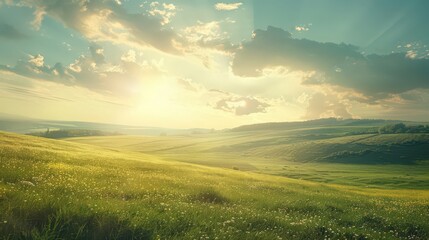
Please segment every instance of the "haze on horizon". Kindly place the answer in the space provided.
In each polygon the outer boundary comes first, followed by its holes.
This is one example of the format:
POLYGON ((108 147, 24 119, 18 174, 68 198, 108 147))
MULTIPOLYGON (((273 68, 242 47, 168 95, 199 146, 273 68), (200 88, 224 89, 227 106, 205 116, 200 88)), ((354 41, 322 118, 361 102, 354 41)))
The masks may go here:
POLYGON ((42 119, 105 122, 134 125, 185 128, 199 127, 224 128, 253 123, 305 120, 330 117, 351 118, 375 118, 426 121, 429 117, 429 31, 427 27, 429 2, 425 0, 365 0, 361 1, 341 0, 313 1, 212 1, 190 0, 162 1, 113 0, 73 1, 50 0, 0 0, 0 112, 42 119))

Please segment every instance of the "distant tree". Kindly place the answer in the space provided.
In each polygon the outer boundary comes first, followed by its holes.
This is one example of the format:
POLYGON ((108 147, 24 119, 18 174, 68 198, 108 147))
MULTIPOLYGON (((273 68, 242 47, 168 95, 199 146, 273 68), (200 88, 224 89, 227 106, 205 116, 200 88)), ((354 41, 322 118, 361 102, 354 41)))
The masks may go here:
POLYGON ((402 133, 429 133, 429 129, 428 125, 424 126, 425 125, 410 125, 408 126, 403 123, 396 123, 398 124, 394 124, 386 125, 384 126, 379 128, 378 132, 381 134, 385 134, 402 133))
POLYGON ((59 138, 77 137, 92 136, 103 136, 116 135, 120 135, 120 133, 106 132, 105 132, 98 130, 85 130, 79 129, 59 130, 53 130, 51 131, 48 127, 47 131, 43 132, 29 133, 28 135, 38 136, 41 137, 58 139, 59 138))

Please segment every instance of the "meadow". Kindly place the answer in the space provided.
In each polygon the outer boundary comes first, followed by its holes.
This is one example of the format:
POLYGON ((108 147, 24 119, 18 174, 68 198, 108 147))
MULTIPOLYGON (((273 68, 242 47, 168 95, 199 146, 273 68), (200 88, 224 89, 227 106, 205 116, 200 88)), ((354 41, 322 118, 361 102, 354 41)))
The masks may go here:
POLYGON ((137 152, 154 155, 167 161, 178 161, 192 163, 201 165, 240 170, 319 182, 377 188, 400 189, 429 189, 429 133, 378 134, 373 131, 366 133, 372 126, 356 126, 340 127, 336 126, 320 127, 310 127, 281 130, 239 131, 228 131, 206 134, 199 134, 175 136, 112 136, 73 138, 67 139, 69 141, 99 146, 111 149, 137 152))
POLYGON ((74 138, 58 140, 0 132, 0 234, 3 239, 429 239, 429 185, 426 147, 428 138, 427 134, 352 134, 351 129, 330 128, 299 129, 276 131, 231 131, 181 136, 109 136, 74 138), (372 160, 361 163, 362 156, 372 160))

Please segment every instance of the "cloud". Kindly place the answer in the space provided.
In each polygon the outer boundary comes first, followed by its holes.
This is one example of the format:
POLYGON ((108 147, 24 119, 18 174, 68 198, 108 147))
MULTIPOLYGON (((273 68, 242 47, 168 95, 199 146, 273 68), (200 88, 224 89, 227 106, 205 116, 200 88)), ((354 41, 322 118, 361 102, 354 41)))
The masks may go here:
POLYGON ((417 54, 416 51, 410 50, 408 52, 407 50, 405 57, 409 58, 410 59, 415 59, 417 58, 417 54))
POLYGON ((39 80, 44 80, 51 81, 59 83, 66 85, 73 85, 73 76, 69 74, 68 70, 60 63, 56 63, 53 67, 45 64, 44 60, 44 56, 38 54, 36 55, 28 55, 28 59, 26 61, 20 60, 13 67, 5 65, 0 65, 0 70, 11 72, 23 76, 28 77, 39 80))
POLYGON ((305 27, 300 26, 296 26, 295 29, 297 31, 307 31, 310 29, 305 27))
POLYGON ((54 0, 20 0, 15 3, 16 6, 24 6, 34 9, 34 19, 31 23, 35 29, 40 29, 44 17, 50 17, 60 22, 66 27, 74 30, 78 32, 91 42, 98 42, 96 43, 109 42, 114 44, 127 45, 134 49, 138 49, 153 48, 166 53, 176 55, 190 54, 201 58, 204 62, 208 62, 205 50, 214 50, 229 54, 237 48, 231 44, 226 33, 221 30, 219 23, 215 21, 207 23, 202 23, 179 30, 175 30, 167 25, 175 15, 178 9, 173 3, 165 3, 153 2, 143 5, 147 8, 140 12, 130 11, 123 6, 120 1, 115 1, 95 0, 91 1, 83 0, 70 1, 54 0))
POLYGON ((185 36, 186 40, 189 44, 189 51, 196 53, 198 51, 194 48, 201 48, 205 50, 210 49, 217 50, 222 52, 231 53, 235 51, 238 48, 232 44, 229 40, 229 35, 225 32, 222 31, 221 25, 222 21, 218 21, 204 22, 198 21, 196 25, 186 27, 183 31, 183 35, 185 36))
POLYGON ((136 60, 136 53, 135 51, 131 49, 131 50, 128 51, 128 52, 123 55, 122 54, 121 60, 125 62, 135 62, 136 60))
POLYGON ((165 3, 161 4, 158 2, 151 2, 149 5, 150 9, 148 11, 149 14, 153 16, 158 16, 162 19, 161 24, 164 25, 170 23, 170 19, 175 16, 176 12, 176 6, 173 4, 167 4, 165 3))
POLYGON ((100 64, 105 62, 104 49, 99 45, 95 43, 92 43, 89 47, 89 48, 91 55, 91 56, 95 63, 100 64))
MULTIPOLYGON (((67 67, 67 72, 72 75, 76 85, 80 85, 93 91, 100 92, 106 94, 110 94, 122 96, 127 96, 132 93, 135 89, 140 88, 144 81, 155 76, 161 75, 162 73, 158 66, 149 62, 143 62, 139 63, 137 62, 129 56, 126 58, 122 57, 120 64, 115 65, 110 63, 97 64, 92 56, 88 56, 82 55, 73 63, 67 67)), ((134 51, 128 51, 125 56, 134 51)))
MULTIPOLYGON (((180 44, 181 40, 175 32, 170 29, 162 27, 166 16, 161 17, 138 13, 130 13, 119 3, 112 1, 95 0, 93 1, 80 0, 74 1, 50 0, 21 0, 17 5, 26 6, 35 9, 33 25, 38 29, 45 15, 60 21, 66 26, 79 32, 88 39, 94 41, 107 41, 130 45, 134 47, 152 47, 164 52, 174 54, 181 54, 180 44)), ((171 5, 165 5, 164 9, 171 11, 171 5)))
POLYGON ((347 105, 343 102, 337 97, 333 95, 327 95, 319 92, 312 95, 308 100, 308 107, 305 114, 304 119, 308 119, 327 118, 331 117, 340 118, 352 118, 352 116, 347 109, 347 105))
POLYGON ((200 21, 198 21, 196 25, 191 26, 187 27, 184 29, 184 33, 190 42, 210 42, 214 40, 225 38, 225 33, 221 32, 220 22, 218 21, 213 21, 205 23, 200 21))
POLYGON ((260 76, 265 68, 283 66, 291 70, 304 71, 309 71, 322 70, 332 68, 340 64, 347 58, 362 59, 363 57, 360 53, 356 52, 357 48, 353 46, 344 44, 322 43, 304 39, 296 39, 292 38, 292 34, 279 28, 269 26, 266 30, 255 30, 251 41, 243 43, 243 47, 235 54, 232 67, 234 74, 241 76, 249 76, 253 77, 260 76))
POLYGON ((86 88, 92 91, 110 95, 116 95, 120 96, 127 95, 135 89, 141 86, 145 79, 160 75, 161 71, 158 66, 149 62, 140 63, 122 60, 120 64, 115 65, 105 62, 102 47, 93 43, 89 48, 91 55, 83 55, 67 66, 57 62, 54 66, 47 65, 44 58, 41 54, 33 55, 29 55, 27 60, 19 60, 14 66, 0 65, 0 70, 14 73, 23 76, 42 81, 48 81, 69 86, 78 86, 86 88))
POLYGON ((309 24, 307 25, 301 25, 295 26, 295 31, 299 32, 308 31, 310 30, 310 26, 313 24, 309 24))
POLYGON ((411 58, 415 55, 403 53, 394 53, 387 55, 363 55, 356 46, 344 44, 325 43, 304 39, 293 38, 291 33, 276 27, 268 27, 267 30, 256 30, 251 41, 243 43, 242 48, 237 51, 232 63, 232 70, 235 75, 246 77, 256 77, 262 75, 264 69, 282 66, 290 71, 302 71, 312 73, 310 78, 305 79, 304 84, 313 85, 326 85, 337 86, 359 92, 372 101, 387 98, 392 94, 396 94, 419 88, 429 88, 429 58, 411 58))
POLYGON ((40 8, 36 8, 36 10, 34 12, 34 19, 31 23, 31 25, 35 28, 33 29, 39 30, 41 26, 43 19, 46 14, 46 10, 45 12, 44 8, 38 7, 40 8))
POLYGON ((191 79, 185 78, 178 78, 177 81, 178 86, 187 91, 191 92, 207 105, 214 109, 221 110, 225 112, 231 113, 238 116, 244 115, 248 115, 256 113, 263 113, 267 112, 268 107, 270 107, 272 102, 276 102, 278 99, 264 99, 254 96, 243 96, 238 94, 217 89, 208 89, 204 86, 196 82, 191 79))
POLYGON ((44 66, 44 57, 41 55, 39 54, 35 56, 29 55, 29 58, 28 63, 30 63, 30 64, 35 66, 36 67, 40 68, 44 66))
POLYGON ((13 26, 9 24, 0 22, 0 39, 2 38, 10 40, 16 40, 23 39, 27 38, 27 36, 19 31, 13 26))
POLYGON ((215 104, 214 108, 228 112, 231 112, 239 116, 243 115, 247 115, 255 113, 262 113, 266 112, 267 107, 271 106, 270 105, 253 97, 240 97, 235 96, 231 97, 228 97, 220 100, 215 104))
POLYGON ((179 78, 178 80, 177 78, 177 83, 183 88, 186 90, 194 92, 198 92, 202 90, 206 90, 206 89, 201 87, 200 85, 195 83, 190 79, 183 78, 179 78))
POLYGON ((216 3, 215 5, 215 9, 220 11, 224 10, 222 11, 229 11, 238 9, 242 4, 241 2, 236 2, 238 3, 216 3))

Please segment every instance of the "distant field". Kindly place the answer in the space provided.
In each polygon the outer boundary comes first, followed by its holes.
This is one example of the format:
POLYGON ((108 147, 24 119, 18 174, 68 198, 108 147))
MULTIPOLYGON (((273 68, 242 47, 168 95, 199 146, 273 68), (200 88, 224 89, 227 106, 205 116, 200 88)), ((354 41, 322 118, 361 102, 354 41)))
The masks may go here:
MULTIPOLYGON (((218 148, 255 140, 272 139, 272 135, 259 134, 252 138, 245 134, 224 134, 209 136, 150 138, 117 136, 108 138, 94 137, 72 141, 109 146, 105 147, 5 133, 0 133, 0 235, 5 239, 170 239, 250 239, 429 239, 429 190, 391 190, 329 184, 269 175, 183 163, 171 160, 176 153, 188 154, 192 162, 207 154, 207 161, 213 161, 218 148), (192 152, 199 152, 195 157, 192 152)), ((255 162, 248 165, 257 169, 262 168, 263 158, 257 158, 255 162)), ((226 164, 232 153, 224 150, 225 155, 221 155, 218 159, 226 164)), ((242 156, 248 156, 250 148, 243 148, 242 156)), ((309 168, 305 170, 314 173, 322 170, 309 168)), ((299 172, 301 165, 289 166, 299 172)), ((333 174, 342 175, 341 171, 335 169, 333 174)), ((245 158, 241 162, 245 167, 245 158)))
POLYGON ((95 145, 120 150, 132 151, 155 155, 165 160, 186 162, 232 169, 277 175, 320 182, 380 188, 401 189, 429 189, 429 133, 408 133, 392 134, 362 133, 374 128, 370 126, 329 126, 327 127, 309 127, 284 130, 242 131, 230 131, 207 134, 201 134, 178 136, 125 136, 72 138, 67 141, 95 145))

